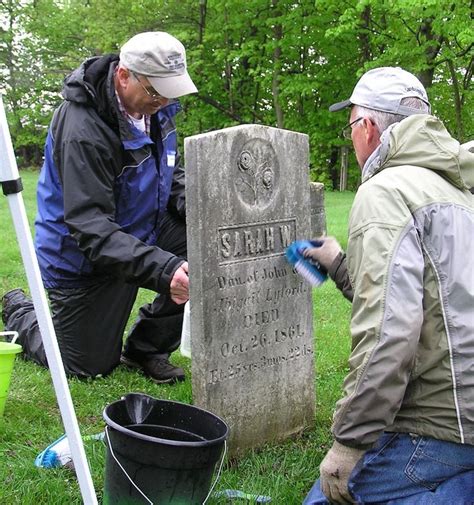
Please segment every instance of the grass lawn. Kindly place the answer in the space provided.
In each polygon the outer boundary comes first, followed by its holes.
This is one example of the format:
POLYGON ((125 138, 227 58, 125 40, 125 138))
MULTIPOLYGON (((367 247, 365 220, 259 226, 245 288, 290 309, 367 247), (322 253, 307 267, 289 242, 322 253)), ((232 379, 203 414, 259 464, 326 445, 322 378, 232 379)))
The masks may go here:
MULTIPOLYGON (((350 306, 330 281, 313 292, 316 351, 316 421, 314 426, 297 438, 251 453, 237 462, 225 465, 216 489, 221 490, 229 488, 271 496, 273 504, 284 505, 300 504, 318 474, 318 466, 331 443, 330 427, 333 408, 341 393, 341 384, 346 371, 346 361, 350 349, 349 328, 350 306)), ((5 411, 0 425, 0 503, 28 505, 53 504, 80 504, 82 500, 75 475, 65 468, 51 470, 39 469, 33 465, 37 454, 64 433, 61 419, 49 371, 17 358, 5 411)), ((187 373, 187 381, 173 386, 157 386, 138 373, 119 367, 108 378, 91 381, 68 380, 82 435, 96 434, 104 429, 102 414, 104 407, 129 392, 143 392, 155 397, 192 403, 189 361, 175 352, 171 360, 184 367, 187 373)), ((0 294, 16 287, 28 288, 6 198, 0 198, 0 232, 3 240, 0 249, 0 294)), ((325 195, 328 233, 336 236, 345 247, 347 238, 347 220, 354 193, 331 193, 325 195)), ((104 477, 105 447, 102 442, 88 441, 85 445, 95 487, 100 503, 104 477)), ((35 191, 38 172, 21 172, 24 188, 23 195, 31 227, 36 212, 35 191)), ((141 289, 135 308, 151 299, 152 293, 141 289)), ((209 499, 209 504, 225 504, 226 499, 209 499)))

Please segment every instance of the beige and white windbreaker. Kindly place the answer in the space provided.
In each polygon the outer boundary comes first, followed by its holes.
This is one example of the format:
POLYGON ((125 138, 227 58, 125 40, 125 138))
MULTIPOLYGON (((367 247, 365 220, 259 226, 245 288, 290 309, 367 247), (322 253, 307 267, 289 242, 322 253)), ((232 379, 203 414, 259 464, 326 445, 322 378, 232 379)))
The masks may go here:
POLYGON ((349 373, 344 384, 344 397, 337 404, 333 427, 334 438, 346 446, 369 448, 383 431, 408 432, 460 443, 474 444, 474 197, 467 188, 474 186, 474 156, 451 137, 439 120, 429 115, 414 115, 392 126, 382 135, 382 143, 366 164, 350 216, 347 262, 354 293, 351 324, 352 342, 349 373))

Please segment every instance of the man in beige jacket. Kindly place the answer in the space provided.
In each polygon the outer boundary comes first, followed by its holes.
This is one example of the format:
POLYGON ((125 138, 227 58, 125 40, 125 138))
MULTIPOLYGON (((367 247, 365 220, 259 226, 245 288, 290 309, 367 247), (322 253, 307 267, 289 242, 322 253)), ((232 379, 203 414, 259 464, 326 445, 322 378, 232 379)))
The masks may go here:
POLYGON ((307 254, 321 263, 352 302, 350 371, 345 380, 343 398, 337 403, 332 430, 335 442, 320 466, 320 476, 305 500, 304 505, 328 503, 466 504, 474 500, 474 199, 468 188, 474 186, 474 155, 452 138, 439 120, 430 114, 430 105, 424 88, 415 76, 399 68, 384 67, 369 71, 359 80, 349 100, 331 106, 332 112, 350 107, 350 121, 344 132, 352 141, 362 173, 362 183, 356 195, 350 216, 347 258, 334 238, 325 239, 322 247, 309 250, 307 254))

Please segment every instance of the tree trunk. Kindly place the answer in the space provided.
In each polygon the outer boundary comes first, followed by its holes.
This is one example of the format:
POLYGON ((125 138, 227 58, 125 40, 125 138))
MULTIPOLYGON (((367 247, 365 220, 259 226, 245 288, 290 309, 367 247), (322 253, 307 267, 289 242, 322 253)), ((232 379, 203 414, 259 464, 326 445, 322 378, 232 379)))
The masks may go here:
POLYGON ((229 28, 227 7, 225 5, 224 10, 224 18, 225 22, 224 33, 224 37, 226 49, 225 74, 225 88, 227 92, 228 96, 229 109, 232 114, 234 113, 234 100, 233 95, 232 72, 232 66, 230 60, 229 54, 231 50, 231 42, 229 38, 229 33, 228 28, 229 28))
POLYGON ((337 190, 339 181, 338 165, 339 153, 339 147, 334 146, 331 148, 331 152, 329 162, 329 169, 331 180, 333 190, 337 190))
POLYGON ((200 0, 199 3, 200 18, 199 21, 199 44, 202 45, 204 36, 206 22, 207 4, 207 0, 200 0))
POLYGON ((370 26, 370 22, 371 10, 370 6, 366 6, 363 11, 361 15, 361 23, 360 23, 362 30, 359 36, 361 52, 362 64, 372 59, 372 53, 370 45, 370 40, 368 32, 370 26))
POLYGON ((459 83, 457 77, 453 62, 452 60, 448 60, 447 63, 451 75, 452 83, 452 88, 454 97, 455 109, 456 131, 457 138, 462 144, 464 141, 464 130, 461 109, 461 100, 459 83))
POLYGON ((420 25, 420 34, 422 34, 427 41, 425 52, 426 68, 419 73, 418 77, 425 88, 429 88, 432 84, 436 64, 435 61, 441 49, 443 40, 442 37, 438 37, 433 33, 432 26, 432 20, 429 18, 425 18, 420 25))
POLYGON ((15 120, 10 127, 12 131, 12 136, 16 136, 23 128, 20 120, 19 113, 20 108, 17 97, 17 75, 14 57, 14 52, 15 28, 16 15, 13 3, 11 0, 8 3, 7 10, 9 18, 8 21, 8 31, 9 37, 6 38, 6 60, 8 72, 8 76, 7 81, 10 86, 11 90, 8 96, 12 114, 11 119, 15 120))
MULTIPOLYGON (((273 28, 273 32, 275 41, 275 45, 273 53, 273 67, 272 90, 275 114, 276 116, 276 123, 278 128, 284 128, 284 113, 279 101, 280 91, 279 87, 280 85, 281 63, 281 42, 283 34, 282 24, 276 23, 273 28)), ((278 10, 278 0, 272 0, 272 6, 275 10, 275 17, 280 17, 280 13, 278 10)))

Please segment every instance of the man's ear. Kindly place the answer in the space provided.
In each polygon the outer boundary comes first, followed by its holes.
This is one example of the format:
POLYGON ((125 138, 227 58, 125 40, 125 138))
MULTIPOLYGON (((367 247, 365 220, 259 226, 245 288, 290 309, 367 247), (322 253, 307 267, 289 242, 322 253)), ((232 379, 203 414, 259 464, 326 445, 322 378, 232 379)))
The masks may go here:
POLYGON ((375 124, 372 120, 368 118, 363 118, 363 126, 367 145, 377 146, 380 142, 380 132, 375 124))
POLYGON ((119 66, 117 70, 117 78, 122 88, 126 88, 130 79, 130 72, 128 69, 119 66))

